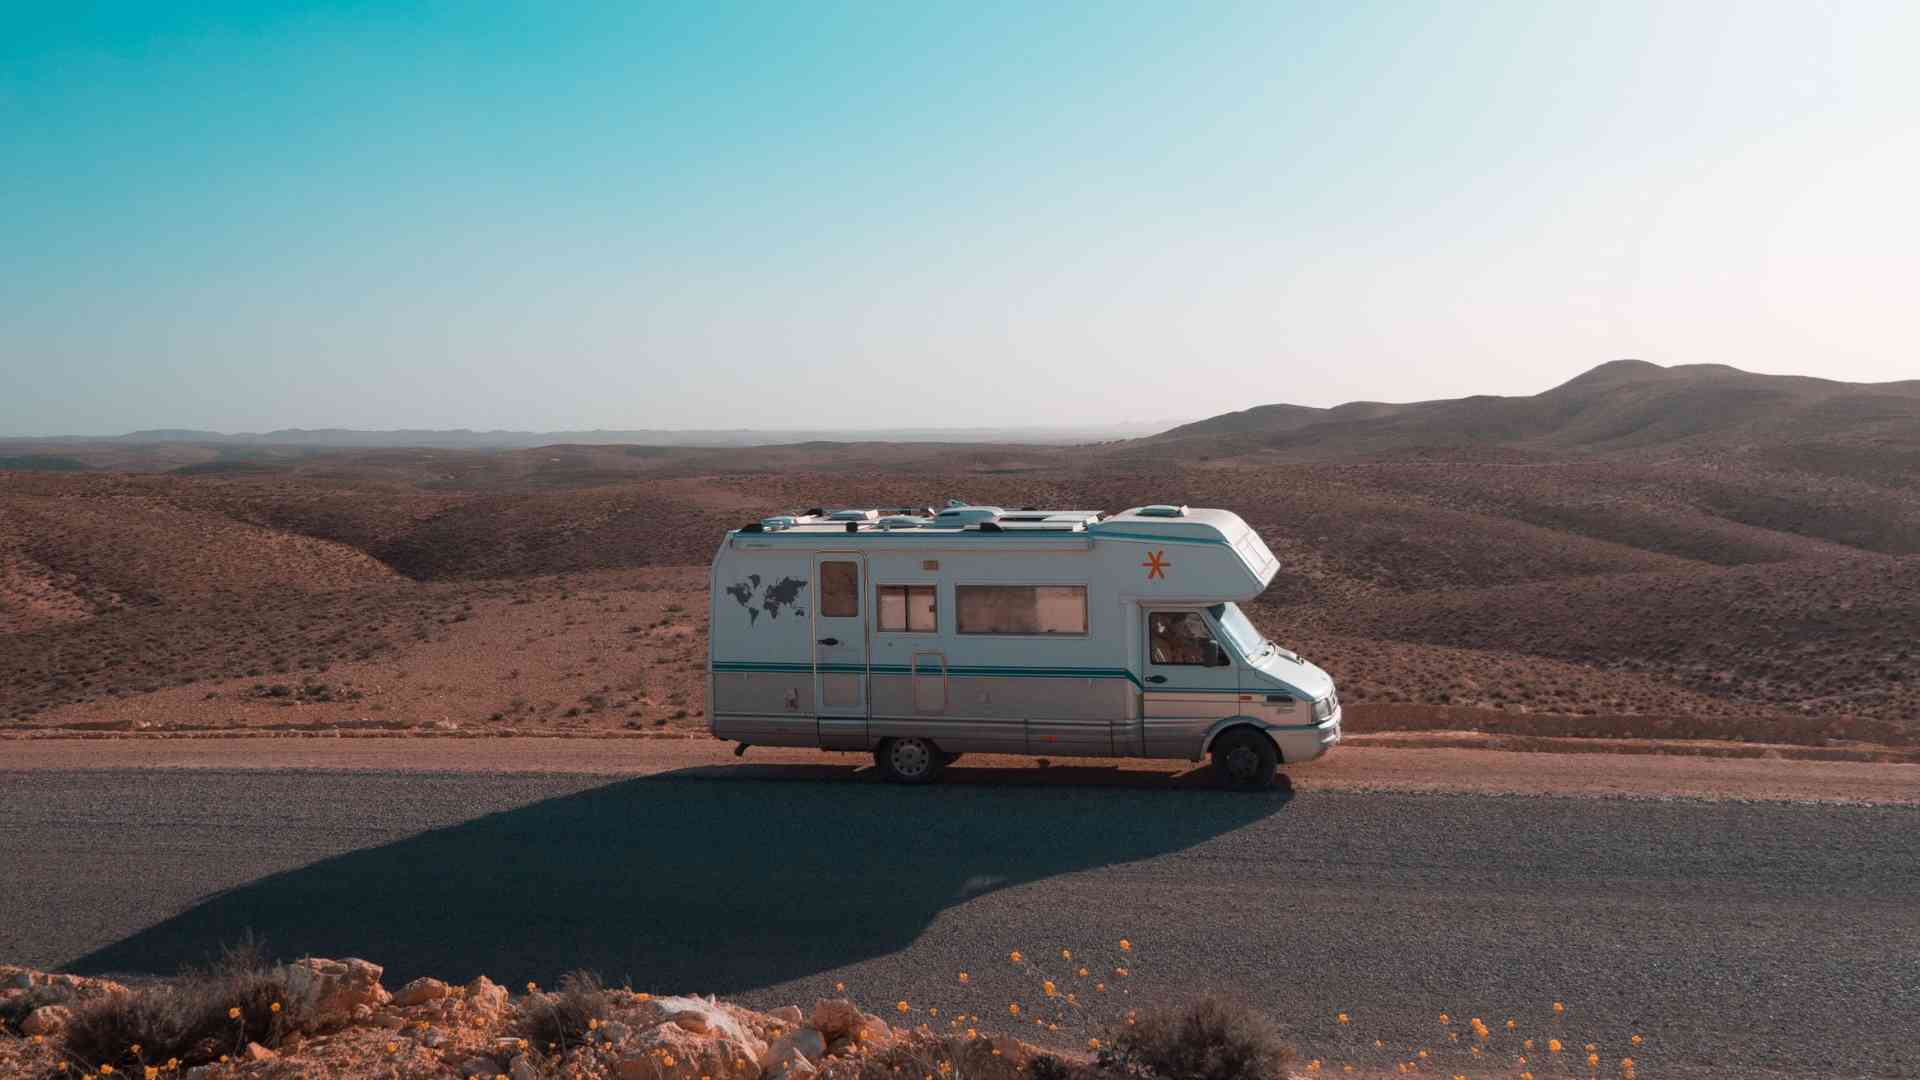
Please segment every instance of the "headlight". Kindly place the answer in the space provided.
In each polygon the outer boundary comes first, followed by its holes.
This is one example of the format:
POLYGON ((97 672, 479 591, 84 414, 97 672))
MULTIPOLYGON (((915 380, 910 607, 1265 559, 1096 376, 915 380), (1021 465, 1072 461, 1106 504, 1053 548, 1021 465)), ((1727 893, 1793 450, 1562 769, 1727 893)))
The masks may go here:
POLYGON ((1312 717, 1317 722, 1323 722, 1331 717, 1336 707, 1335 697, 1329 695, 1329 697, 1314 701, 1312 708, 1312 717))

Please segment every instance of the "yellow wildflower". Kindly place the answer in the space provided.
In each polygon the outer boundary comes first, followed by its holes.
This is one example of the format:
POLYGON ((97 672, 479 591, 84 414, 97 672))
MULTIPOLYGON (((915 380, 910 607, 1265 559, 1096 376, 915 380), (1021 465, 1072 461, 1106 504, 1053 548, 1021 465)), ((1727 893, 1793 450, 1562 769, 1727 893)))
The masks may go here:
POLYGON ((1088 1043, 1089 1049, 1097 1051, 1100 1047, 1100 1042, 1098 1038, 1089 1038, 1088 1043))
POLYGON ((1561 1041, 1556 1038, 1548 1040, 1548 1050, 1553 1053, 1559 1053, 1563 1048, 1561 1041))
POLYGON ((1050 980, 1044 980, 1042 986, 1043 992, 1046 996, 1051 997, 1056 996, 1056 986, 1054 982, 1050 980))
POLYGON ((1021 1009, 1018 1003, 1009 1003, 1009 1013, 1016 1016, 1020 1014, 1021 1009))
POLYGON ((1012 963, 1018 964, 1023 962, 1023 956, 1017 949, 1010 952, 1009 957, 1012 963))
POLYGON ((1565 1009, 1564 1003, 1560 1001, 1554 1001, 1552 1008, 1553 1012, 1557 1015, 1564 1013, 1565 1009))
POLYGON ((1637 1033, 1631 1036, 1630 1041, 1631 1045, 1636 1046, 1642 1045, 1643 1037, 1637 1033))
POLYGON ((1077 975, 1084 978, 1089 975, 1089 969, 1082 965, 1077 971, 1077 975))
POLYGON ((277 1001, 271 1003, 269 1008, 271 1013, 277 1014, 282 1011, 282 1004, 277 1001))
POLYGON ((1510 1032, 1517 1030, 1517 1020, 1513 1018, 1509 1018, 1506 1023, 1506 1027, 1510 1032))
POLYGON ((1591 1069, 1598 1066, 1599 1060, 1597 1053, 1589 1052, 1587 1056, 1587 1063, 1591 1069))
POLYGON ((904 1014, 910 1012, 910 1007, 908 1001, 902 1000, 896 1003, 896 1008, 899 1013, 904 1014))
POLYGON ((236 1006, 230 1007, 227 1014, 229 1019, 234 1020, 240 1019, 242 1014, 240 1008, 236 1006))
POLYGON ((1340 1012, 1337 1017, 1337 1022, 1341 1025, 1346 1025, 1350 1024, 1350 1016, 1345 1012, 1340 1012))
POLYGON ((1063 948, 1059 951, 1063 960, 1069 961, 1073 958, 1070 949, 1063 948))
POLYGON ((1132 945, 1128 939, 1122 938, 1119 942, 1119 946, 1122 951, 1131 951, 1132 945))
POLYGON ((968 983, 970 977, 968 972, 964 971, 958 972, 958 981, 963 984, 968 983))
POLYGON ((389 1041, 386 1045, 386 1052, 393 1053, 397 1052, 398 1048, 397 1042, 389 1041))
POLYGON ((1442 1025, 1446 1025, 1450 1023, 1450 1017, 1448 1013, 1443 1012, 1439 1014, 1439 1021, 1442 1025))

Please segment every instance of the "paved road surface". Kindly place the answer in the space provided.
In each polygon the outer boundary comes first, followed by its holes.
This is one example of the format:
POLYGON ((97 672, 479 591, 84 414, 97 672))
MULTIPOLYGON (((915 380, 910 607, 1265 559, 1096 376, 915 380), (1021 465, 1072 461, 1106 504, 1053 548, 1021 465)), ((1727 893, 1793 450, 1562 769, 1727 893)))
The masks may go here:
MULTIPOLYGON (((1375 1066, 1426 1045, 1451 1054, 1436 1015, 1514 1017, 1545 1038, 1551 1001, 1568 1003, 1558 1034, 1573 1047, 1597 1039, 1612 1063, 1633 1031, 1646 1035, 1639 1075, 1920 1075, 1920 808, 1789 803, 1315 791, 1248 798, 1143 774, 1082 783, 1010 782, 996 772, 956 769, 949 784, 906 790, 816 768, 750 764, 627 779, 599 775, 240 769, 0 771, 0 960, 91 971, 168 972, 252 928, 279 954, 363 955, 388 964, 390 986, 423 972, 458 979, 482 972, 513 985, 581 965, 649 989, 717 991, 767 1006, 811 999, 843 980, 864 1001, 974 1011, 1004 1029, 1010 1000, 1041 1008, 1038 979, 1006 961, 1017 947, 1092 1005, 1093 1018, 1215 987, 1248 996, 1290 1024, 1307 1054, 1375 1066), (1089 984, 1119 963, 1132 969, 1100 995, 1089 984)), ((1053 1038, 1085 1039, 1087 1023, 1070 1019, 1053 1038)))

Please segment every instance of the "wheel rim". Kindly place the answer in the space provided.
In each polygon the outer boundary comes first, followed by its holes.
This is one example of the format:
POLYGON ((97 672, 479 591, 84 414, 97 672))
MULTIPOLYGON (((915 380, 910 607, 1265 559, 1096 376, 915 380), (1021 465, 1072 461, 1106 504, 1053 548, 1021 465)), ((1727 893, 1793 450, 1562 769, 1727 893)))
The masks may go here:
POLYGON ((931 764, 932 757, 929 749, 921 740, 909 739, 895 742, 890 750, 889 759, 892 766, 899 775, 910 777, 917 777, 926 773, 931 764))
POLYGON ((1230 750, 1226 758, 1226 763, 1229 774, 1236 780, 1245 781, 1255 779, 1259 768, 1259 756, 1255 750, 1242 744, 1230 750))

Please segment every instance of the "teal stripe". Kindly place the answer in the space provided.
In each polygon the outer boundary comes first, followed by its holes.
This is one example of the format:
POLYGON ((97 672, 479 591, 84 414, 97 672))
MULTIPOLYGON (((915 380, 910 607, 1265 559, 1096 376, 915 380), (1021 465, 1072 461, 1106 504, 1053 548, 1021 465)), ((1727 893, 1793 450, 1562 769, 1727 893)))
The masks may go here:
MULTIPOLYGON (((946 671, 951 676, 1029 678, 1065 678, 1124 679, 1139 685, 1138 679, 1126 669, 1052 667, 974 666, 951 666, 946 671)), ((711 662, 712 671, 733 673, 744 672, 809 673, 816 669, 813 664, 730 660, 711 662)), ((912 674, 912 668, 907 665, 892 665, 824 664, 819 670, 838 672, 869 672, 877 674, 912 674)), ((923 673, 938 671, 938 666, 921 667, 923 673)))

